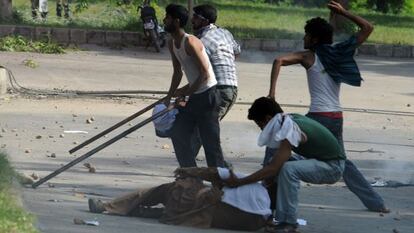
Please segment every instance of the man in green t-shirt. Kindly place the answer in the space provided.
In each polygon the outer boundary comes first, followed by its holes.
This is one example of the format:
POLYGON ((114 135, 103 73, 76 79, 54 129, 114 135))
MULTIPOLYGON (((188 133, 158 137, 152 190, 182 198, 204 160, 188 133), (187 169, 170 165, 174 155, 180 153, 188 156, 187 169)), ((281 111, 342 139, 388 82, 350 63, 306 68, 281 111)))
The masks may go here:
POLYGON ((271 162, 256 172, 243 178, 236 178, 234 175, 225 181, 227 186, 234 187, 247 184, 252 183, 272 177, 277 176, 277 182, 276 219, 279 223, 269 230, 273 232, 296 232, 297 222, 298 193, 300 185, 300 181, 317 184, 332 184, 338 181, 342 175, 346 158, 338 142, 331 132, 319 123, 309 118, 299 114, 285 114, 277 102, 271 98, 261 97, 255 101, 249 110, 248 119, 254 121, 262 130, 258 140, 258 145, 273 148, 278 148, 275 153, 271 162), (300 160, 288 161, 293 151, 306 159, 300 160))

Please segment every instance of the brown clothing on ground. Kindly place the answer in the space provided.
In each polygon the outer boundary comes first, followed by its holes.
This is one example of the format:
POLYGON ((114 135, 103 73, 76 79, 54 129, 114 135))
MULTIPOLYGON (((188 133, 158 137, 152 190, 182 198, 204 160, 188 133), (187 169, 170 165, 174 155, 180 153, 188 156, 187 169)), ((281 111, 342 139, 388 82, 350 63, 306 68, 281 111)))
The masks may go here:
MULTIPOLYGON (((217 186, 209 187, 204 185, 201 179, 193 177, 187 177, 183 179, 179 179, 174 182, 160 185, 149 189, 138 190, 115 199, 112 201, 104 204, 106 210, 109 214, 113 214, 131 216, 159 218, 160 222, 167 224, 204 228, 209 228, 211 227, 238 230, 257 230, 264 226, 265 222, 263 216, 246 212, 222 202, 221 201, 222 192, 217 186), (164 208, 150 208, 163 203, 164 208)), ((217 177, 217 170, 209 168, 203 175, 207 174, 211 179, 206 180, 214 181, 217 177)), ((199 178, 200 176, 200 169, 189 168, 193 175, 195 170, 199 178)))

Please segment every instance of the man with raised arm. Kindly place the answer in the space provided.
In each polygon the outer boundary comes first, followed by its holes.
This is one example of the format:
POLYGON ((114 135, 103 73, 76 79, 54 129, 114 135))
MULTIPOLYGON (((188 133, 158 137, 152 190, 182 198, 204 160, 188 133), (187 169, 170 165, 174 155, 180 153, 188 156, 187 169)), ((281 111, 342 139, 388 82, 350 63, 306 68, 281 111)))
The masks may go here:
MULTIPOLYGON (((307 78, 311 100, 310 108, 307 116, 319 122, 330 130, 337 139, 344 151, 342 132, 343 130, 343 116, 339 98, 341 82, 354 86, 360 86, 362 79, 357 65, 353 57, 356 49, 360 45, 367 39, 373 30, 372 24, 361 17, 353 14, 345 9, 338 3, 334 1, 330 1, 327 6, 331 10, 331 14, 336 14, 341 15, 355 23, 359 27, 359 31, 347 40, 339 43, 333 43, 333 28, 327 21, 319 17, 308 20, 305 26, 304 47, 305 51, 296 52, 280 56, 274 60, 271 75, 271 80, 269 93, 269 97, 275 99, 276 89, 276 85, 281 67, 296 64, 301 64, 306 70, 307 74, 307 78)), ((384 201, 381 197, 371 186, 351 160, 346 160, 343 178, 347 186, 362 202, 370 211, 385 212, 390 212, 385 206, 384 201)), ((267 149, 267 158, 270 158, 273 153, 271 149, 267 149)))

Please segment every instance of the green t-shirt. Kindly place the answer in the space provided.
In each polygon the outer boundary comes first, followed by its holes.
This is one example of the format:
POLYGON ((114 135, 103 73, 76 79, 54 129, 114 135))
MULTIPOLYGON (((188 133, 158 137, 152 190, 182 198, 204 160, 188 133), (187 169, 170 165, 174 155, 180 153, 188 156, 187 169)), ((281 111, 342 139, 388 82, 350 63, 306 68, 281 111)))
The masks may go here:
POLYGON ((299 146, 292 149, 295 153, 299 154, 307 158, 313 158, 319 160, 325 161, 332 160, 340 160, 347 159, 341 148, 337 140, 331 132, 325 127, 319 123, 305 116, 298 114, 289 114, 294 122, 298 125, 301 130, 307 137, 307 142, 299 144, 299 146))

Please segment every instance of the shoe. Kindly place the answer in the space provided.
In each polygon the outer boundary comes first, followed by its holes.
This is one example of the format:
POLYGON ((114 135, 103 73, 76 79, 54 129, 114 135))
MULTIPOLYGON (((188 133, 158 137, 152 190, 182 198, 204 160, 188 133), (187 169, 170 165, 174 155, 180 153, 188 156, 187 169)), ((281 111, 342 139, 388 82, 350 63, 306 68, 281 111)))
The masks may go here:
POLYGON ((45 20, 47 19, 47 16, 48 12, 41 12, 40 14, 42 19, 45 20))
POLYGON ((93 213, 101 213, 105 211, 106 210, 104 206, 104 204, 101 200, 90 198, 88 201, 89 211, 93 213))
POLYGON ((34 19, 34 21, 37 17, 37 11, 35 10, 33 10, 31 11, 32 15, 32 19, 34 19))
POLYGON ((299 233, 298 229, 297 231, 298 225, 299 224, 293 224, 282 222, 277 224, 267 225, 265 228, 265 232, 272 233, 299 233))
POLYGON ((390 209, 384 206, 382 208, 378 209, 371 209, 369 210, 373 212, 384 213, 390 213, 391 211, 390 209))

